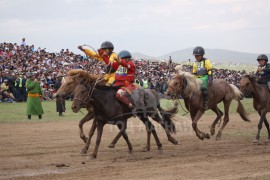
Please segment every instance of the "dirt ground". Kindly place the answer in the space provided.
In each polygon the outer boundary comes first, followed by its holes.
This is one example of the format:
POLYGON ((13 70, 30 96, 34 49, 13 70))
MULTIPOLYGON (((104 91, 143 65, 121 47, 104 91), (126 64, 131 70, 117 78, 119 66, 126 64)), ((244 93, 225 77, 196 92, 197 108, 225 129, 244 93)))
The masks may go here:
MULTIPOLYGON (((0 124, 0 179, 270 179, 270 145, 266 144, 267 135, 265 126, 262 131, 261 143, 258 146, 252 143, 257 131, 258 116, 254 114, 250 116, 252 121, 251 123, 247 123, 241 120, 239 116, 235 115, 231 115, 230 121, 225 129, 221 141, 216 141, 213 135, 211 139, 202 141, 198 139, 192 129, 189 117, 174 117, 178 133, 173 136, 179 141, 179 145, 174 145, 167 141, 164 131, 156 124, 157 130, 163 146, 163 153, 159 153, 152 137, 151 142, 151 152, 141 152, 146 143, 146 132, 144 127, 140 121, 136 119, 129 120, 128 134, 134 150, 133 155, 128 155, 128 150, 125 141, 121 138, 115 148, 111 149, 107 147, 112 139, 118 132, 115 126, 110 125, 106 125, 99 150, 97 159, 93 160, 86 155, 80 155, 80 151, 85 143, 79 138, 78 121, 36 122, 31 122, 7 124, 8 123, 0 124)), ((203 117, 199 124, 199 129, 209 132, 209 128, 215 116, 209 115, 203 117)), ((95 143, 95 137, 94 135, 88 154, 92 153, 95 143)), ((90 127, 90 123, 85 124, 85 133, 90 127)))

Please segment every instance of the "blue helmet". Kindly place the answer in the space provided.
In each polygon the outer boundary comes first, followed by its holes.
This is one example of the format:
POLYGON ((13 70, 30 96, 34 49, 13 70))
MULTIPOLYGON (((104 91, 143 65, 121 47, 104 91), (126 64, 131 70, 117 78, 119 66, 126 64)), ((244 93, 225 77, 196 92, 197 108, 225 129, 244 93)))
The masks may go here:
POLYGON ((126 50, 123 50, 118 53, 118 57, 122 59, 123 58, 131 58, 132 56, 130 52, 126 50))
POLYGON ((199 46, 195 47, 193 51, 193 55, 198 55, 203 56, 205 53, 205 51, 203 47, 199 46))

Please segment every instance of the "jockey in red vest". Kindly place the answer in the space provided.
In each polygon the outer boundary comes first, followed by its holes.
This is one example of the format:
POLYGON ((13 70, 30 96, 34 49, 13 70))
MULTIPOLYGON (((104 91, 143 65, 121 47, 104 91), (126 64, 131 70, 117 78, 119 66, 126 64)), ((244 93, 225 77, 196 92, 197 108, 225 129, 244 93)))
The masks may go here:
MULTIPOLYGON (((128 51, 124 50, 118 53, 118 55, 119 59, 116 59, 112 66, 114 70, 115 69, 119 69, 116 72, 115 77, 115 81, 114 86, 123 86, 117 91, 116 95, 116 99, 125 104, 130 108, 132 109, 134 108, 132 104, 126 96, 132 93, 132 90, 136 89, 136 86, 133 84, 135 79, 135 72, 136 70, 134 62, 131 59, 131 53, 128 51)), ((102 57, 106 64, 110 63, 109 62, 109 59, 107 55, 101 50, 100 49, 99 54, 102 57)))

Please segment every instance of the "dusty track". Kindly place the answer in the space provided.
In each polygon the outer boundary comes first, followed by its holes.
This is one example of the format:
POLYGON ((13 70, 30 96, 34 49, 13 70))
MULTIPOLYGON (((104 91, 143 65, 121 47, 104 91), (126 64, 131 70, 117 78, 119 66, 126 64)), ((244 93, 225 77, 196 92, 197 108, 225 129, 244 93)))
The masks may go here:
MULTIPOLYGON (((107 179, 218 179, 270 179, 270 145, 263 143, 267 139, 265 127, 262 131, 261 144, 257 145, 252 144, 257 128, 258 116, 253 114, 251 123, 247 123, 243 121, 236 115, 231 115, 231 120, 225 129, 221 141, 215 141, 215 136, 208 140, 201 141, 195 136, 188 118, 177 118, 177 134, 173 136, 181 143, 178 145, 173 145, 167 141, 164 132, 157 124, 158 134, 163 144, 163 154, 159 154, 155 145, 153 138, 152 139, 150 152, 141 152, 146 142, 146 133, 141 123, 135 119, 130 120, 129 125, 128 133, 130 140, 133 145, 134 153, 129 156, 126 144, 122 138, 113 150, 106 147, 117 133, 116 127, 108 125, 105 128, 97 159, 92 160, 87 156, 81 156, 79 153, 84 144, 79 138, 78 122, 74 121, 21 123, 7 124, 0 124, 0 179, 10 178, 15 179, 96 179, 102 178, 107 179)), ((199 123, 199 128, 204 131, 208 131, 214 116, 204 116, 199 123)), ((88 154, 92 152, 95 141, 95 135, 94 137, 88 154)), ((88 131, 90 124, 85 125, 85 132, 88 131)))

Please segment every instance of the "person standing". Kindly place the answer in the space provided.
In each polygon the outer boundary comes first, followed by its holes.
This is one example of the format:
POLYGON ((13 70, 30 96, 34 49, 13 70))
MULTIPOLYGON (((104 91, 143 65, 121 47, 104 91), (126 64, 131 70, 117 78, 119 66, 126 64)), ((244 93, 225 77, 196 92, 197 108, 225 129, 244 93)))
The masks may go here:
MULTIPOLYGON (((62 98, 56 98, 56 110, 59 114, 59 116, 63 116, 63 111, 64 113, 66 109, 65 106, 65 99, 61 97, 62 98)), ((63 78, 63 75, 60 73, 59 72, 56 78, 55 86, 54 86, 56 93, 58 90, 61 86, 63 78)))
POLYGON ((26 88, 28 93, 27 102, 27 110, 26 115, 27 115, 29 120, 31 119, 31 115, 38 115, 39 119, 42 119, 42 114, 44 114, 43 108, 41 102, 40 96, 44 96, 44 93, 40 85, 35 76, 35 74, 31 73, 30 73, 28 77, 29 78, 26 82, 26 88))
POLYGON ((213 68, 212 64, 210 60, 204 57, 205 51, 203 47, 199 46, 196 46, 193 51, 193 55, 194 55, 196 60, 193 65, 193 69, 192 72, 197 78, 202 80, 202 85, 201 89, 203 98, 203 102, 204 110, 207 110, 208 108, 208 85, 212 86, 211 85, 213 80, 212 73, 212 68, 213 68))

